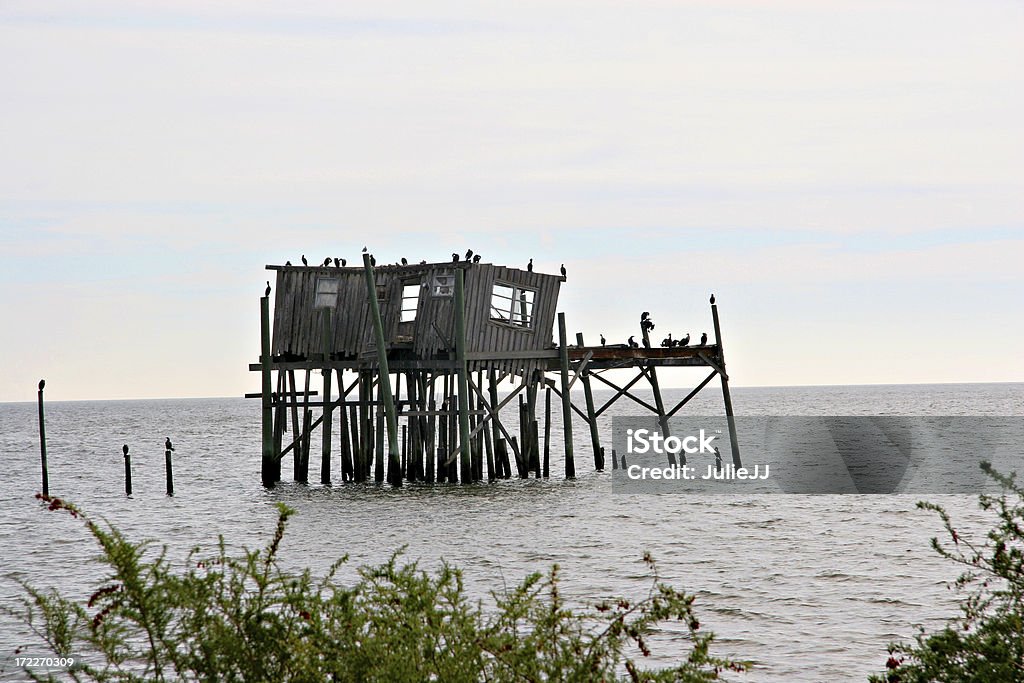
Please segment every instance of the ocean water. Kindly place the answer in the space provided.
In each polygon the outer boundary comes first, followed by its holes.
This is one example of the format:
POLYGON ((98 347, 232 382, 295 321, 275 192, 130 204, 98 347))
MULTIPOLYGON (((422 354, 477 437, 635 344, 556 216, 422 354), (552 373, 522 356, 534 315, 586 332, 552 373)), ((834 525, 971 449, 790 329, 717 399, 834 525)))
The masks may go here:
MULTIPOLYGON (((152 538, 168 546, 171 557, 181 557, 195 544, 212 548, 219 533, 233 546, 260 546, 271 536, 278 500, 297 509, 281 552, 286 566, 322 571, 343 554, 352 558, 340 578, 351 578, 357 566, 385 561, 398 547, 426 568, 436 567, 442 558, 462 568, 469 592, 480 597, 558 562, 562 569, 563 591, 572 601, 590 601, 614 595, 642 596, 649 586, 641 559, 646 550, 656 558, 662 579, 695 594, 702 627, 716 632, 714 653, 754 662, 752 672, 731 679, 750 681, 854 681, 883 668, 888 641, 913 637, 919 624, 932 629, 956 613, 956 596, 949 586, 958 569, 932 553, 928 540, 942 531, 936 515, 916 510, 917 495, 772 495, 750 496, 621 495, 611 493, 610 473, 594 473, 586 424, 574 422, 577 480, 562 480, 560 411, 553 409, 552 479, 458 485, 304 485, 290 482, 290 457, 286 457, 282 484, 269 491, 260 486, 259 401, 229 399, 57 402, 46 404, 50 491, 119 526, 133 539, 152 538), (175 497, 164 496, 164 436, 174 440, 175 497), (132 447, 134 496, 124 497, 121 444, 132 447)), ((0 453, 5 469, 0 481, 0 606, 15 607, 22 592, 18 579, 84 598, 99 580, 96 551, 79 521, 46 511, 33 497, 40 488, 38 433, 35 403, 0 403, 0 453)), ((1024 415, 1024 384, 734 388, 735 412, 745 415, 1024 415)), ((945 505, 962 529, 986 530, 988 518, 977 509, 975 496, 935 495, 927 498, 945 505)), ((20 622, 0 612, 0 658, 33 641, 20 622)), ((721 394, 709 388, 687 406, 693 415, 721 415, 721 394)), ((622 399, 607 414, 638 415, 641 408, 622 399)), ((309 479, 319 480, 319 457, 314 448, 309 479)), ((611 419, 603 420, 602 440, 610 444, 611 419)), ((668 390, 669 404, 687 392, 668 390)))

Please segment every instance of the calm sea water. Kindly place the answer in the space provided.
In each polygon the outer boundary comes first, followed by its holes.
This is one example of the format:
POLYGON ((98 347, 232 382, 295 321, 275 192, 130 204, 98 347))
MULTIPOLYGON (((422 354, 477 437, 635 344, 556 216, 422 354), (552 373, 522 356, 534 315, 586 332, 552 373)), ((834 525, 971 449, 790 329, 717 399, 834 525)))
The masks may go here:
MULTIPOLYGON (((46 405, 51 491, 116 524, 134 538, 156 538, 180 558, 194 544, 211 547, 219 533, 233 546, 259 546, 270 536, 279 500, 297 509, 282 551, 285 564, 322 571, 344 553, 352 557, 346 577, 359 565, 384 561, 399 546, 428 569, 445 559, 464 569, 468 589, 479 597, 557 562, 563 567, 564 593, 579 601, 618 595, 641 596, 648 586, 640 558, 645 550, 655 555, 664 580, 695 594, 702 625, 716 633, 716 653, 755 662, 753 672, 734 679, 752 681, 860 681, 883 666, 888 641, 911 638, 918 624, 934 628, 956 612, 955 595, 947 588, 958 570, 931 553, 928 539, 942 530, 935 515, 915 510, 916 497, 896 495, 754 496, 612 495, 608 473, 593 473, 586 425, 574 423, 578 479, 453 486, 300 485, 287 481, 270 492, 259 486, 259 404, 241 399, 186 400, 55 402, 46 405), (175 498, 163 495, 163 437, 175 441, 175 498), (124 498, 121 444, 132 448, 134 497, 124 498)), ((5 472, 0 481, 0 606, 14 606, 20 593, 17 578, 83 598, 98 579, 95 550, 79 522, 41 509, 32 496, 40 489, 36 404, 0 404, 0 448, 5 472)), ((751 415, 1024 415, 1024 384, 989 384, 735 389, 736 413, 751 415)), ((930 496, 948 507, 965 528, 984 529, 987 522, 972 496, 930 496)), ((0 656, 32 640, 18 622, 0 613, 0 656)), ((721 394, 706 389, 689 413, 699 415, 721 414, 721 394)), ((622 400, 609 413, 638 415, 636 405, 622 400)), ((561 473, 561 457, 553 454, 551 474, 561 473)), ((554 444, 562 442, 555 409, 554 444)), ((610 419, 603 426, 603 439, 610 444, 610 419)), ((318 465, 311 463, 310 479, 319 479, 318 465)))

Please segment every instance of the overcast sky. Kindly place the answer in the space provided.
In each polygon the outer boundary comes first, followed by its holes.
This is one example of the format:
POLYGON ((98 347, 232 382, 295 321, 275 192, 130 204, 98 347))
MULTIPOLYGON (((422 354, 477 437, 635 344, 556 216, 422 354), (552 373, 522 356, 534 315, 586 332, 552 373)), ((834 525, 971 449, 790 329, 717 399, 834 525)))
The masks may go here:
MULTIPOLYGON (((0 401, 34 400, 36 381, 45 376, 50 399, 242 395, 260 384, 246 367, 258 357, 258 300, 267 279, 264 264, 339 256, 354 260, 365 243, 380 261, 440 259, 471 247, 489 261, 555 272, 564 261, 569 274, 560 301, 571 331, 616 342, 636 333, 639 311, 651 310, 659 334, 711 331, 707 295, 717 294, 731 378, 738 385, 1024 381, 1024 40, 1024 3, 1013 1, 786 1, 300 2, 0 0, 0 355, 0 401)), ((662 380, 677 386, 702 379, 678 370, 662 380)))

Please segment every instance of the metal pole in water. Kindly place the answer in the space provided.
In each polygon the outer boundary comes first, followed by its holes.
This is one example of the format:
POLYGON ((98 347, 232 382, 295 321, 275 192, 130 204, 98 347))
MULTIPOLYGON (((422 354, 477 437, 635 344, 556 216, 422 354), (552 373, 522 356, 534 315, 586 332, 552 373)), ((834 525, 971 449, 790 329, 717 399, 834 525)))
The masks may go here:
POLYGON ((46 446, 43 393, 45 381, 41 379, 38 384, 38 415, 40 439, 41 459, 42 485, 42 491, 43 495, 48 495, 48 472, 46 446))
POLYGON ((125 489, 126 495, 130 497, 132 494, 131 461, 128 444, 124 444, 122 449, 124 457, 125 473, 125 489))

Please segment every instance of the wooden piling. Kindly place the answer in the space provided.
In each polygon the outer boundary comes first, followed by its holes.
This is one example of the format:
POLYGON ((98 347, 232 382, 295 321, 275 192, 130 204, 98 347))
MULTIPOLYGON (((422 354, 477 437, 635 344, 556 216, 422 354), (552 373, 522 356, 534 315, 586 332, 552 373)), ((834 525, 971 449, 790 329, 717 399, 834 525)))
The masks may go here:
POLYGON ((44 403, 43 391, 46 381, 41 379, 38 384, 38 416, 40 440, 41 460, 42 492, 44 496, 49 495, 48 486, 48 470, 46 446, 44 403))
POLYGON ((346 394, 344 388, 343 372, 340 368, 336 370, 340 397, 339 408, 339 446, 342 469, 342 481, 354 481, 355 475, 349 431, 348 412, 345 403, 346 394))
POLYGON ((374 271, 371 262, 370 254, 363 253, 364 272, 377 349, 378 365, 378 393, 382 399, 387 430, 389 459, 389 473, 392 471, 396 473, 389 482, 394 486, 402 486, 398 448, 396 413, 392 395, 388 362, 386 340, 377 296, 374 271))
POLYGON ((545 386, 545 410, 544 433, 544 448, 543 477, 548 479, 550 472, 550 451, 551 429, 551 386, 545 386))
POLYGON ((458 421, 461 470, 460 474, 463 484, 472 482, 469 416, 469 391, 466 355, 465 296, 464 271, 460 268, 455 271, 455 293, 454 302, 456 359, 458 383, 458 421))
POLYGON ((165 449, 165 468, 166 490, 166 496, 174 496, 172 461, 172 453, 170 449, 165 449))
POLYGON ((723 372, 720 372, 721 382, 730 438, 733 463, 737 469, 742 466, 731 398, 726 370, 717 306, 712 295, 711 307, 716 344, 718 348, 718 356, 723 372))
MULTIPOLYGON (((667 439, 670 435, 668 420, 657 376, 656 369, 652 366, 648 365, 644 370, 653 391, 662 438, 667 439)), ((641 329, 645 347, 650 347, 649 330, 645 325, 641 324, 641 329)), ((667 454, 669 464, 675 466, 677 463, 675 456, 670 450, 667 454)))
MULTIPOLYGON (((322 433, 321 484, 326 485, 331 485, 331 452, 333 427, 332 422, 333 411, 332 388, 332 372, 329 366, 331 341, 333 332, 332 321, 332 312, 329 308, 324 310, 322 333, 323 353, 324 363, 322 371, 323 377, 323 394, 322 433)), ((343 391, 343 387, 339 387, 339 393, 343 391)))
POLYGON ((133 492, 132 484, 131 460, 128 445, 124 444, 122 449, 124 458, 125 478, 125 490, 126 496, 131 496, 133 492))
POLYGON ((574 464, 571 407, 569 391, 569 370, 567 337, 565 315, 562 311, 558 315, 560 369, 562 413, 564 438, 565 478, 570 479, 575 478, 575 468, 574 464))
POLYGON ((277 466, 276 455, 274 451, 273 429, 271 363, 271 333, 269 311, 269 297, 265 296, 260 299, 261 356, 262 402, 262 482, 265 487, 271 487, 276 483, 275 470, 277 466))
MULTIPOLYGON (((599 434, 592 389, 590 378, 589 369, 584 369, 581 378, 584 390, 587 412, 587 420, 589 425, 594 455, 594 460, 595 470, 603 472, 604 464, 600 442, 599 434)), ((576 338, 579 347, 584 347, 584 341, 582 333, 577 333, 576 338)))
POLYGON ((304 483, 308 483, 309 460, 310 450, 312 422, 312 410, 304 409, 303 426, 302 430, 303 436, 299 467, 299 474, 297 481, 304 483))

